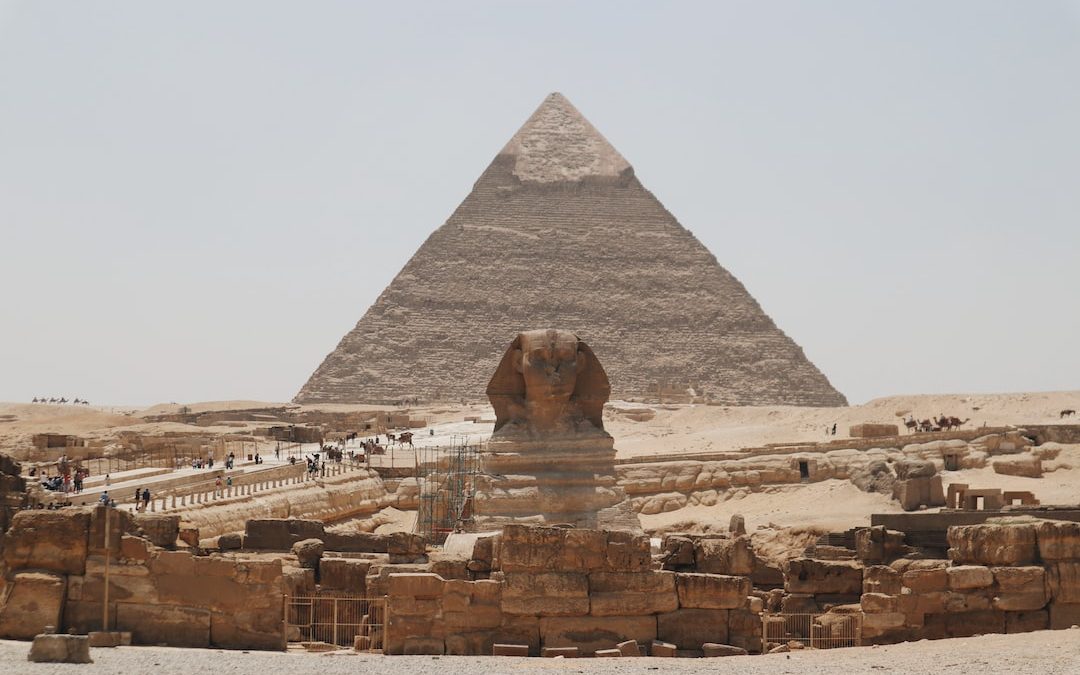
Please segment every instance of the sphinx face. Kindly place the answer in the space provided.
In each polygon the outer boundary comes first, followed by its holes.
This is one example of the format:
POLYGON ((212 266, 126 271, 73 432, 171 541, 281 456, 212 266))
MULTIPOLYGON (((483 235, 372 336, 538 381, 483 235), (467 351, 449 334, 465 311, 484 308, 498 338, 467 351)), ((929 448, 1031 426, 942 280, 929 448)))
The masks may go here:
POLYGON ((579 371, 584 365, 584 358, 578 353, 578 340, 573 334, 566 331, 548 330, 521 333, 521 353, 520 368, 525 384, 525 396, 528 401, 537 402, 543 401, 551 403, 568 402, 574 391, 579 371))

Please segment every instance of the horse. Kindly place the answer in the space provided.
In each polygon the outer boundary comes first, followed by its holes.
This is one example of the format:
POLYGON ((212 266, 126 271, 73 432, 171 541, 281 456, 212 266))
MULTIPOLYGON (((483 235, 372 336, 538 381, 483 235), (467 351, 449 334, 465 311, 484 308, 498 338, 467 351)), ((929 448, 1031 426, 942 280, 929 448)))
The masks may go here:
POLYGON ((398 443, 403 445, 407 443, 411 448, 413 445, 413 432, 404 432, 398 435, 398 443))
POLYGON ((1067 417, 1076 415, 1076 410, 1072 409, 1065 409, 1060 411, 1059 418, 1060 419, 1067 417))

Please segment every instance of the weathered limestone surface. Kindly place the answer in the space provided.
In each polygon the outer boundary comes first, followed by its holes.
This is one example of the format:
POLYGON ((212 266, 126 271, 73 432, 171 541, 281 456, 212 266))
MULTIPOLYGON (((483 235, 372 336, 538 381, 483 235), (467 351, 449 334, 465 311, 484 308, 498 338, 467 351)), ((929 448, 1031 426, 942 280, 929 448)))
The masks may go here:
POLYGON ((950 547, 949 552, 950 557, 956 564, 1012 565, 1022 565, 1034 562, 1037 556, 1036 535, 1036 527, 1034 523, 1019 522, 1004 524, 990 523, 977 525, 950 527, 947 534, 950 547))
POLYGON ((524 520, 539 523, 566 523, 585 528, 606 527, 640 530, 640 525, 622 489, 616 484, 614 440, 603 429, 602 411, 611 389, 605 372, 589 346, 567 331, 550 329, 521 332, 507 349, 486 390, 496 413, 495 430, 481 459, 483 474, 477 477, 474 504, 474 523, 481 529, 524 520))
POLYGON ((8 639, 29 639, 45 631, 46 626, 60 627, 66 592, 66 583, 61 575, 45 572, 18 572, 5 590, 6 596, 0 608, 0 637, 8 639))
POLYGON ((85 636, 57 634, 44 634, 35 636, 27 659, 32 662, 85 664, 93 662, 89 652, 89 638, 85 636))
MULTIPOLYGON (((57 511, 35 510, 18 512, 12 520, 12 527, 4 534, 3 549, 3 559, 8 570, 30 569, 44 570, 65 574, 82 574, 88 549, 91 512, 86 509, 57 511)), ((122 532, 117 531, 115 535, 118 540, 122 532)))
POLYGON ((843 406, 847 401, 807 359, 801 348, 777 328, 739 281, 639 183, 632 168, 563 96, 552 93, 491 163, 453 215, 429 237, 358 323, 317 369, 295 398, 299 402, 377 402, 415 396, 428 400, 475 398, 500 357, 505 336, 544 325, 563 326, 583 337, 609 362, 617 397, 643 396, 662 383, 676 382, 729 404, 843 406))

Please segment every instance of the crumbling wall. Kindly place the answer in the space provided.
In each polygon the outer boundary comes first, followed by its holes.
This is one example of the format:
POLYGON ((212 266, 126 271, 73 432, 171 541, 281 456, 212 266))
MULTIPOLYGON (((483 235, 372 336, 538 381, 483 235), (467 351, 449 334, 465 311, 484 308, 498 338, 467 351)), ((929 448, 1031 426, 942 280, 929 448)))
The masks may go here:
POLYGON ((224 555, 198 556, 187 550, 174 550, 180 522, 176 516, 136 516, 116 509, 94 508, 18 512, 3 539, 3 591, 0 595, 0 637, 26 639, 44 631, 46 626, 81 632, 101 630, 105 597, 106 547, 109 555, 108 576, 109 630, 130 631, 136 644, 247 649, 284 649, 281 597, 284 591, 281 560, 224 555), (110 540, 104 538, 105 518, 110 518, 110 540))
POLYGON ((739 645, 751 650, 760 650, 760 601, 750 597, 752 584, 749 575, 677 572, 654 569, 648 537, 626 532, 509 525, 499 537, 479 539, 467 567, 474 577, 488 575, 487 579, 447 580, 433 573, 389 573, 387 602, 387 654, 491 654, 494 643, 525 644, 532 656, 547 648, 576 647, 583 656, 630 639, 647 646, 655 639, 671 644, 686 654, 701 655, 704 642, 739 645))

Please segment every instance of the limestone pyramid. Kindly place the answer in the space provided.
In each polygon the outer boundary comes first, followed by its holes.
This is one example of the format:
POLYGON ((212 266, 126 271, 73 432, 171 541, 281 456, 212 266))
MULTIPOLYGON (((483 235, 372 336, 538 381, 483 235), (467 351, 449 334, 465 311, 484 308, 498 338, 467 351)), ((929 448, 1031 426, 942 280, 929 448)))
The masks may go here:
POLYGON ((572 331, 590 344, 607 369, 614 398, 646 397, 663 388, 693 388, 698 395, 731 405, 846 406, 845 398, 770 319, 738 280, 640 184, 630 165, 564 96, 550 94, 486 169, 460 206, 424 243, 356 325, 320 365, 294 399, 300 403, 390 402, 415 396, 424 401, 483 400, 485 388, 510 338, 527 329, 558 328, 572 331))

